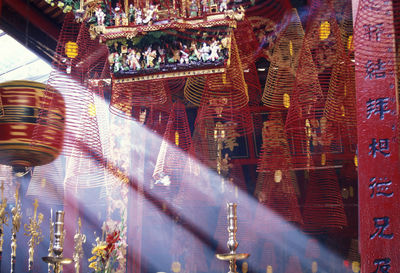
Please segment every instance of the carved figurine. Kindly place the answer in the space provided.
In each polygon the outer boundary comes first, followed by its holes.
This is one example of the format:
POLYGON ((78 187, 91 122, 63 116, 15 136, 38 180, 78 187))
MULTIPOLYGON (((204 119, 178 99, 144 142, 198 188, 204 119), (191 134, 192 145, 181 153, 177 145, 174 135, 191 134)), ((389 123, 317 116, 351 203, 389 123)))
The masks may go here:
POLYGON ((192 61, 199 61, 201 57, 201 55, 197 48, 196 42, 194 41, 191 42, 190 51, 191 53, 189 59, 190 63, 192 61))
POLYGON ((135 11, 136 11, 132 3, 131 5, 130 3, 129 8, 128 15, 129 23, 131 23, 135 22, 135 11))
POLYGON ((114 73, 118 72, 120 71, 122 67, 120 55, 116 52, 115 52, 113 56, 114 68, 114 73))
POLYGON ((134 49, 129 49, 129 53, 127 58, 127 62, 130 69, 133 70, 140 70, 141 67, 140 66, 139 60, 140 58, 140 53, 135 51, 134 49), (139 54, 139 58, 138 57, 137 59, 137 54, 139 54))
POLYGON ((205 62, 208 60, 209 60, 210 52, 210 46, 205 42, 204 42, 202 47, 199 49, 200 55, 202 61, 205 62))
POLYGON ((190 13, 189 11, 190 17, 197 17, 198 15, 198 7, 196 1, 197 0, 192 0, 191 4, 190 5, 190 13))
POLYGON ((142 15, 142 10, 138 8, 137 10, 136 8, 135 17, 135 23, 136 25, 140 25, 143 24, 142 15))
POLYGON ((100 4, 99 6, 98 4, 96 11, 95 10, 95 15, 97 19, 97 25, 99 26, 103 26, 104 24, 105 17, 105 13, 103 11, 100 4))
POLYGON ((209 0, 202 0, 202 13, 205 14, 209 13, 210 9, 209 2, 209 0))
POLYGON ((158 5, 150 5, 148 9, 146 9, 146 15, 144 19, 143 18, 143 23, 146 24, 150 24, 154 21, 153 20, 155 21, 158 15, 157 14, 158 5))
POLYGON ((155 50, 152 50, 151 46, 150 45, 144 54, 145 58, 146 56, 146 67, 154 67, 154 59, 155 59, 157 55, 155 50))
POLYGON ((189 54, 190 52, 186 45, 183 45, 182 51, 181 49, 180 51, 181 55, 180 58, 180 62, 181 64, 185 63, 188 64, 189 62, 189 54))
POLYGON ((222 0, 220 4, 219 11, 220 9, 220 12, 226 11, 228 9, 227 5, 228 1, 226 0, 222 0))
POLYGON ((210 46, 210 50, 211 52, 209 56, 209 60, 211 60, 213 62, 217 60, 218 60, 219 56, 220 48, 219 42, 216 40, 214 40, 210 46))
POLYGON ((122 21, 122 19, 126 17, 125 13, 123 12, 121 8, 121 4, 119 3, 117 3, 115 8, 114 9, 114 22, 116 26, 117 26, 121 25, 122 21))
POLYGON ((159 62, 160 64, 164 64, 165 63, 166 53, 164 48, 158 47, 159 58, 159 62))

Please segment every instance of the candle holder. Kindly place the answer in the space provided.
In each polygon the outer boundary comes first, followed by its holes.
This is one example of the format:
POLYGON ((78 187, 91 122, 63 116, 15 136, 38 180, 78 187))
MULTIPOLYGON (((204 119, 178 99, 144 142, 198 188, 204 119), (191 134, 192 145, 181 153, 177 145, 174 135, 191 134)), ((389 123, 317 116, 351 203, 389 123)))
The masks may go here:
POLYGON ((41 213, 40 212, 37 216, 38 201, 36 198, 33 205, 34 206, 34 210, 33 217, 29 217, 29 224, 25 224, 24 227, 25 232, 24 234, 31 237, 29 241, 29 257, 28 262, 29 260, 28 272, 32 272, 33 268, 34 256, 34 249, 36 245, 40 244, 40 243, 43 239, 42 230, 41 232, 40 226, 43 220, 43 214, 41 213))
POLYGON ((54 224, 54 244, 52 250, 54 255, 52 256, 42 257, 42 260, 47 263, 53 264, 54 266, 54 273, 60 273, 62 270, 62 265, 68 264, 72 263, 73 260, 71 258, 67 258, 63 257, 64 234, 64 211, 57 211, 56 214, 56 221, 54 224))
POLYGON ((21 222, 22 213, 21 212, 21 204, 19 198, 19 184, 17 184, 15 195, 15 207, 13 207, 11 211, 12 215, 12 225, 11 252, 11 266, 10 273, 16 272, 15 271, 16 258, 17 240, 17 234, 20 228, 21 222))
POLYGON ((237 203, 227 203, 227 218, 228 224, 227 228, 228 232, 228 238, 227 245, 230 253, 219 254, 215 254, 217 259, 225 261, 229 261, 229 269, 228 273, 237 273, 236 262, 237 260, 241 260, 246 259, 251 255, 247 253, 236 253, 236 250, 239 244, 236 239, 237 227, 237 203))
POLYGON ((75 235, 74 236, 74 242, 75 244, 73 258, 75 265, 75 272, 78 273, 80 272, 80 260, 82 259, 83 255, 83 249, 82 245, 86 242, 86 235, 82 234, 81 229, 81 220, 79 217, 78 222, 78 229, 75 235))
POLYGON ((0 213, 0 267, 1 269, 1 264, 3 248, 4 238, 4 225, 8 226, 9 214, 6 210, 7 206, 7 200, 8 199, 4 198, 4 180, 3 182, 2 180, 0 190, 1 188, 1 194, 0 213))

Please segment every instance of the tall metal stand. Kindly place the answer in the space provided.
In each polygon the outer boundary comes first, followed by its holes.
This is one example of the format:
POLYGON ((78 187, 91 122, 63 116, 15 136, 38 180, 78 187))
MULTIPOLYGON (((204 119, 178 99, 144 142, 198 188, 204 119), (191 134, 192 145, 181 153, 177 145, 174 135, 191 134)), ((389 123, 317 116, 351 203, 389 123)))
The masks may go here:
POLYGON ((0 190, 1 188, 1 196, 0 213, 0 271, 1 269, 1 265, 3 248, 4 238, 4 225, 8 225, 9 214, 8 213, 6 210, 7 206, 7 200, 8 199, 4 198, 4 180, 3 182, 2 180, 0 190))
POLYGON ((56 214, 56 221, 54 225, 54 244, 52 250, 54 254, 54 256, 52 256, 42 257, 42 260, 47 263, 55 265, 54 266, 54 273, 61 273, 62 269, 62 265, 68 264, 72 263, 73 260, 70 258, 65 258, 63 257, 64 235, 64 211, 57 211, 56 214))
POLYGON ((21 204, 19 198, 19 185, 18 183, 16 187, 15 198, 15 207, 13 207, 11 211, 12 215, 12 228, 11 249, 11 266, 10 273, 14 273, 15 271, 16 258, 17 240, 17 234, 20 228, 21 222, 22 213, 21 212, 21 204))
POLYGON ((75 265, 75 273, 79 273, 80 271, 80 260, 82 259, 83 255, 83 249, 82 245, 86 242, 86 235, 82 234, 81 229, 81 220, 79 217, 78 222, 78 229, 75 235, 74 236, 74 242, 75 244, 73 258, 75 265))
POLYGON ((229 269, 228 273, 237 273, 236 262, 237 260, 241 260, 246 259, 251 255, 247 253, 235 253, 238 246, 238 243, 236 239, 237 227, 237 203, 227 203, 227 214, 228 228, 227 226, 228 234, 228 238, 227 245, 229 249, 229 253, 221 254, 216 254, 217 259, 227 261, 229 261, 229 269))
POLYGON ((41 232, 40 226, 43 220, 43 214, 41 213, 40 212, 37 216, 38 201, 36 198, 33 207, 34 205, 34 211, 33 215, 34 216, 29 219, 29 224, 24 224, 25 235, 31 237, 29 241, 29 260, 28 272, 31 273, 33 272, 34 252, 34 250, 35 246, 39 244, 43 239, 42 230, 41 232))

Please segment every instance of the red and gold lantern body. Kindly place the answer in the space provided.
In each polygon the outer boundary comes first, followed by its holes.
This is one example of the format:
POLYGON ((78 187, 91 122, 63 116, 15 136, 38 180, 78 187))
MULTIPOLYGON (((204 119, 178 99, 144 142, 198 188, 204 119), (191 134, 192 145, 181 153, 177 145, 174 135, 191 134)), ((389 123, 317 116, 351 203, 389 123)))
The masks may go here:
POLYGON ((61 152, 63 141, 63 133, 65 125, 65 105, 62 95, 55 90, 47 88, 45 84, 29 81, 11 81, 0 84, 0 164, 15 166, 22 166, 29 167, 47 164, 54 160, 61 152))

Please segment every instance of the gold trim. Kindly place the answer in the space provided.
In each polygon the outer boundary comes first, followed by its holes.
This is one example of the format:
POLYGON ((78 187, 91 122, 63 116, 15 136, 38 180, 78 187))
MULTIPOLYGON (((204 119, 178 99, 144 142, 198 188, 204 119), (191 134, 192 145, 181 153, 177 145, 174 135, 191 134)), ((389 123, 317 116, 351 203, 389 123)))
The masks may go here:
POLYGON ((103 41, 115 39, 123 37, 127 37, 132 38, 136 36, 141 33, 170 29, 175 29, 179 30, 204 28, 208 28, 216 26, 226 26, 230 28, 237 28, 237 21, 233 19, 226 18, 224 14, 218 15, 212 15, 208 16, 203 19, 188 20, 186 19, 178 19, 178 21, 171 22, 163 24, 144 25, 134 26, 117 26, 119 27, 111 26, 113 27, 95 26, 93 27, 96 34, 101 35, 100 39, 103 43, 103 41))
POLYGON ((200 75, 225 73, 227 69, 223 68, 212 68, 210 69, 194 70, 165 73, 159 74, 155 74, 139 76, 131 77, 129 78, 113 79, 113 83, 115 84, 122 83, 126 83, 143 81, 161 79, 168 79, 180 77, 196 76, 200 75))

